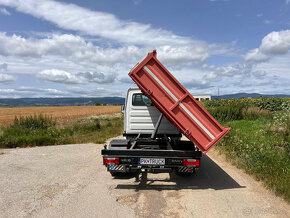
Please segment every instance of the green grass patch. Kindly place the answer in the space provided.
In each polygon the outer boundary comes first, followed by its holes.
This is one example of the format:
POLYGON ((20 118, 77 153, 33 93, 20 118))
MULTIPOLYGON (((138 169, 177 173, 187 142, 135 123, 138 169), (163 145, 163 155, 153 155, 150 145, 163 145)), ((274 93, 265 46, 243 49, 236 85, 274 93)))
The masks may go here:
POLYGON ((0 137, 0 147, 5 148, 9 148, 33 146, 41 146, 62 144, 81 143, 104 143, 108 138, 120 135, 123 130, 123 120, 122 116, 103 116, 98 118, 84 119, 65 127, 60 128, 56 124, 50 117, 41 115, 36 116, 24 117, 16 117, 13 123, 8 127, 2 128, 2 133, 0 137))
POLYGON ((244 169, 258 180, 260 180, 269 188, 277 194, 282 196, 288 201, 290 201, 290 188, 289 184, 290 178, 290 142, 289 138, 290 124, 290 98, 262 98, 260 99, 225 99, 202 102, 206 109, 220 122, 225 126, 230 126, 231 130, 217 146, 218 150, 226 155, 228 159, 237 166, 244 169))
POLYGON ((241 120, 224 123, 224 125, 229 126, 232 128, 229 133, 217 146, 221 152, 226 154, 227 157, 236 165, 241 168, 245 169, 247 173, 254 175, 257 180, 261 180, 268 188, 272 189, 275 193, 284 197, 288 201, 290 201, 290 188, 289 184, 290 178, 290 161, 289 156, 290 152, 289 135, 289 130, 280 125, 276 125, 273 120, 261 119, 256 120, 241 120))

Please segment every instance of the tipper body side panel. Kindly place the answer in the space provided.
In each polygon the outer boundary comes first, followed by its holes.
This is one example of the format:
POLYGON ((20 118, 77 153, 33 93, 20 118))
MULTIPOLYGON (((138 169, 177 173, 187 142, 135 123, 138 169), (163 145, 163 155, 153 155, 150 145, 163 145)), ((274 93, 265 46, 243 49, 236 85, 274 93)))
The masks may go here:
POLYGON ((129 75, 139 87, 143 93, 147 96, 166 118, 174 125, 204 153, 205 153, 227 134, 230 128, 221 126, 204 108, 174 77, 160 62, 156 57, 156 51, 153 51, 140 63, 136 67, 132 69, 129 75))

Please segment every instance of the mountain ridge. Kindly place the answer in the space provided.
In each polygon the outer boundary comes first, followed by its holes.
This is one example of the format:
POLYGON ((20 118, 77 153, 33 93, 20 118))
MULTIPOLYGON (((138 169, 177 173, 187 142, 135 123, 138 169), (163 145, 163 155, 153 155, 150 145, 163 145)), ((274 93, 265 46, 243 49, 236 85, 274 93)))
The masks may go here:
MULTIPOLYGON (((0 107, 20 107, 55 106, 82 106, 95 105, 97 101, 99 104, 112 105, 119 105, 124 104, 126 98, 118 97, 84 97, 86 98, 81 97, 77 97, 73 98, 72 97, 68 98, 4 98, 0 99, 0 107)), ((228 99, 232 98, 236 99, 243 98, 253 98, 276 97, 290 97, 290 95, 281 94, 267 95, 256 93, 237 93, 233 94, 224 95, 216 96, 212 96, 212 99, 228 99)))

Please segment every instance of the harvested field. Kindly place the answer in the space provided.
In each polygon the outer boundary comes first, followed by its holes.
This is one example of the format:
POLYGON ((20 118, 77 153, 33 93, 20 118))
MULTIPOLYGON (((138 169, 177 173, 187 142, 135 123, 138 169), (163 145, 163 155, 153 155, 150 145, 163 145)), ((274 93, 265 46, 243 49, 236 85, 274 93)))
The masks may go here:
POLYGON ((110 114, 119 113, 121 110, 121 106, 60 106, 58 107, 28 107, 6 108, 0 108, 0 126, 7 126, 13 122, 15 116, 25 116, 36 115, 41 114, 51 116, 55 120, 56 120, 58 124, 62 124, 69 123, 80 118, 92 116, 96 116, 106 114, 110 114))

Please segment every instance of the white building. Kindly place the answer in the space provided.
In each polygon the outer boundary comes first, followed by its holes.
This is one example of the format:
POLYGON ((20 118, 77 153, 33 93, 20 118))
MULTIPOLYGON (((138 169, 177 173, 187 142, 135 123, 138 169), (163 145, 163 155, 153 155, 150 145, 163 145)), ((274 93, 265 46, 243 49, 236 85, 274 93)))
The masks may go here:
POLYGON ((206 100, 211 100, 211 95, 207 94, 199 94, 201 95, 192 94, 192 95, 197 101, 206 100))

